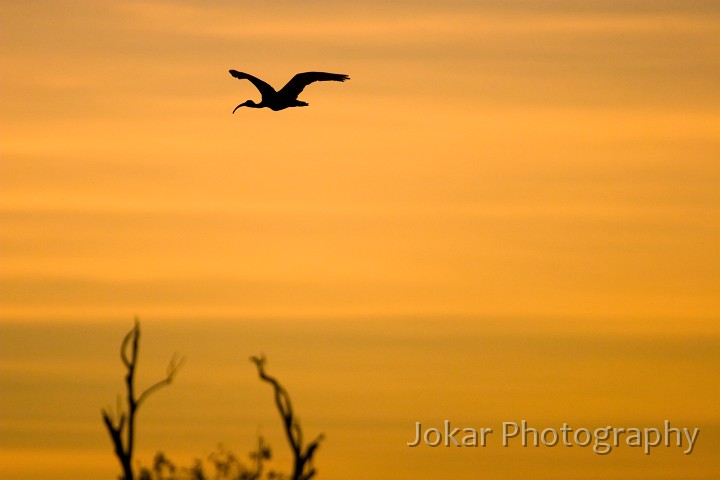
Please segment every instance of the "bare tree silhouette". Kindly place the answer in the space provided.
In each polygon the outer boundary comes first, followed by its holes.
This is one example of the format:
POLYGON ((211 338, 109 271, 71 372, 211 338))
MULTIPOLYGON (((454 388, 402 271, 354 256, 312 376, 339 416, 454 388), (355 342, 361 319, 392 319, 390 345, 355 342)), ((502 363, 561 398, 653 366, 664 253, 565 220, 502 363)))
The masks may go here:
POLYGON ((140 326, 139 321, 136 317, 134 328, 127 334, 122 342, 120 350, 120 357, 126 369, 125 381, 126 387, 126 405, 123 409, 121 396, 118 396, 118 404, 114 415, 110 408, 102 409, 102 417, 115 449, 115 454, 121 465, 124 480, 135 480, 132 466, 134 449, 136 414, 139 408, 150 395, 161 388, 170 385, 185 359, 173 356, 167 368, 166 377, 152 385, 139 395, 135 394, 135 374, 137 365, 140 335, 140 326))
MULTIPOLYGON (((156 453, 152 468, 139 468, 138 476, 134 473, 133 464, 137 412, 146 399, 158 390, 171 384, 185 359, 174 355, 168 365, 165 378, 155 383, 137 395, 135 387, 135 375, 137 367, 140 338, 140 323, 136 317, 134 327, 125 335, 120 348, 120 357, 125 369, 125 400, 119 395, 116 409, 108 408, 102 410, 102 417, 113 444, 115 453, 122 470, 121 480, 206 480, 210 478, 203 468, 203 461, 197 460, 190 468, 179 468, 161 452, 156 453)), ((276 406, 280 414, 287 439, 293 455, 293 470, 289 480, 311 480, 317 471, 312 464, 314 455, 324 436, 319 435, 305 447, 301 427, 294 413, 288 393, 275 377, 268 375, 265 370, 266 357, 251 357, 257 368, 260 379, 273 385, 276 406)), ((273 470, 265 471, 265 463, 271 459, 271 450, 262 437, 258 437, 257 451, 252 451, 249 456, 253 464, 249 467, 230 451, 221 447, 208 457, 216 480, 285 480, 289 478, 273 470)))
POLYGON ((309 480, 317 473, 312 464, 313 456, 324 436, 322 433, 306 447, 303 446, 303 437, 302 430, 297 418, 294 414, 289 396, 286 390, 276 379, 265 372, 266 358, 262 354, 260 357, 252 356, 251 361, 256 365, 260 379, 271 384, 274 390, 276 405, 281 417, 288 442, 294 457, 293 471, 290 480, 309 480))

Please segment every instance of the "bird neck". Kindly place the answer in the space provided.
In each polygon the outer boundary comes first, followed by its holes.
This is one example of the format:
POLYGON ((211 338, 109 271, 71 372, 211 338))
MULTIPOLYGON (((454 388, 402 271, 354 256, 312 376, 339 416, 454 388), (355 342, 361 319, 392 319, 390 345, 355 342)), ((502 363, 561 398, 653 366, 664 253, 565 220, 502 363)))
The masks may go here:
POLYGON ((260 104, 256 104, 254 101, 250 100, 247 101, 242 103, 236 106, 232 113, 235 113, 236 110, 242 107, 258 108, 262 108, 264 105, 260 104))

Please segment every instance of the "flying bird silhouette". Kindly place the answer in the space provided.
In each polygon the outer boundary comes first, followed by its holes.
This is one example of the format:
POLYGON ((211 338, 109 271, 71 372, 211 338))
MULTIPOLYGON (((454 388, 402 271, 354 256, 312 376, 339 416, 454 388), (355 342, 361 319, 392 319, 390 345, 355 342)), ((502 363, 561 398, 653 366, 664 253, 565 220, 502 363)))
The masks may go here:
POLYGON ((297 107, 308 106, 308 103, 298 100, 298 96, 306 86, 314 82, 321 81, 336 81, 343 82, 349 79, 349 75, 320 72, 306 72, 297 74, 281 89, 277 91, 267 83, 249 74, 233 70, 229 70, 230 75, 238 79, 244 79, 248 80, 258 89, 262 96, 261 102, 256 104, 253 100, 248 100, 235 107, 233 114, 239 107, 264 108, 269 108, 274 111, 278 111, 291 107, 297 107))

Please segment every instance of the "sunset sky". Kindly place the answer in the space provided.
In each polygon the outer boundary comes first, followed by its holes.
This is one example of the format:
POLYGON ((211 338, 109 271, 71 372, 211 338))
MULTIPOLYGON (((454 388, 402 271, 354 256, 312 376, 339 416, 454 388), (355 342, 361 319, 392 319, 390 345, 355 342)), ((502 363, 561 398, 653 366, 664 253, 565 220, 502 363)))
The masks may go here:
POLYGON ((3 479, 114 478, 118 469, 97 412, 122 388, 117 347, 138 314, 153 343, 142 352, 161 375, 164 361, 176 350, 188 355, 188 371, 143 419, 160 430, 141 447, 145 465, 157 449, 177 450, 178 457, 213 448, 224 420, 213 418, 190 439, 175 431, 170 441, 159 426, 209 409, 230 414, 236 407, 213 403, 243 382, 245 416, 236 420, 249 441, 233 448, 248 451, 260 419, 280 451, 284 448, 269 396, 245 358, 264 348, 294 397, 329 439, 317 464, 323 478, 376 478, 445 478, 450 467, 461 478, 520 479, 530 469, 543 478, 707 478, 719 471, 720 422, 716 368, 720 368, 720 4, 715 1, 514 0, 378 1, 85 1, 0 2, 0 367, 3 479), (563 411, 580 422, 655 423, 669 417, 706 429, 691 460, 668 452, 651 458, 621 451, 608 463, 559 451, 446 454, 405 448, 415 420, 449 418, 496 423, 534 413, 539 422, 562 421, 563 411), (311 105, 279 112, 232 108, 260 95, 249 82, 231 78, 229 68, 251 73, 279 88, 298 71, 348 73, 351 81, 312 84, 300 96, 311 105), (64 405, 64 381, 79 376, 70 416, 37 399, 52 398, 64 405), (359 413, 365 384, 381 414, 359 413), (326 406, 349 399, 350 418, 326 406), (396 366, 393 374, 378 374, 386 361, 396 366), (490 388, 493 400, 472 402, 490 388), (431 403, 449 388, 447 402, 431 403), (354 454, 345 441, 363 444, 354 454), (487 364, 498 368, 474 377, 487 364), (481 345, 488 357, 474 357, 481 345))

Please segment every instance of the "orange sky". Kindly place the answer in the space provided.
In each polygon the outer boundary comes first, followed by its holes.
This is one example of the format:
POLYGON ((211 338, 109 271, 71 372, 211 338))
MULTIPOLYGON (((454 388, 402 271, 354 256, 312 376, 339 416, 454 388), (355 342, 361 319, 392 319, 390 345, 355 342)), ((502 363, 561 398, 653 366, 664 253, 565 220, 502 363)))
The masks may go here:
POLYGON ((207 8, 203 2, 75 2, 67 3, 3 4, 2 205, 3 315, 12 318, 124 315, 128 312, 289 315, 418 314, 425 313, 650 316, 661 315, 714 316, 718 306, 718 88, 717 9, 710 3, 663 2, 642 8, 589 2, 582 8, 568 4, 500 3, 394 4, 224 2, 207 8), (233 106, 258 92, 227 75, 228 68, 244 69, 278 86, 298 70, 325 70, 351 74, 350 83, 313 85, 302 94, 312 107, 281 112, 243 110, 230 117, 233 106))
MULTIPOLYGON (((399 1, 395 2, 305 1, 93 1, 66 2, 0 2, 0 326, 43 325, 69 320, 118 325, 119 336, 134 314, 151 321, 185 319, 318 319, 379 319, 370 330, 382 341, 385 318, 501 318, 512 336, 532 326, 537 343, 549 332, 662 337, 701 335, 717 340, 720 281, 720 8, 715 1, 399 1), (279 88, 296 72, 314 70, 349 74, 350 82, 313 84, 300 95, 311 106, 278 112, 232 108, 259 92, 227 74, 231 68, 254 74, 279 88)), ((680 388, 708 380, 707 365, 718 365, 716 346, 689 362, 696 375, 687 380, 657 348, 638 368, 649 393, 663 390, 653 362, 680 388)), ((559 370, 557 378, 581 389, 602 368, 602 353, 585 358, 584 377, 559 370)), ((8 378, 26 373, 28 359, 19 355, 4 372, 8 378)), ((717 423, 706 396, 693 405, 699 416, 717 423)), ((656 411, 680 412, 682 396, 656 404, 656 411)), ((514 399, 522 380, 517 377, 500 391, 514 399)), ((337 472, 353 453, 336 451, 337 472)), ((295 347, 281 342, 279 363, 295 347)), ((116 341, 109 339, 107 361, 114 361, 116 341)), ((12 413, 24 400, 14 397, 5 407, 12 413)), ((483 329, 473 324, 466 334, 479 339, 483 329)), ((16 458, 31 458, 38 452, 28 446, 16 458)), ((641 377, 628 374, 620 383, 627 386, 641 377)), ((387 416, 406 409, 398 399, 387 416)), ((431 457, 407 458, 417 467, 431 457)), ((448 408, 466 414, 470 405, 448 408)), ((691 341, 674 353, 692 351, 691 341)), ((550 353, 539 364, 554 365, 550 353)), ((678 467, 671 459, 660 470, 678 467)), ((392 431, 406 435, 405 424, 392 431)))

